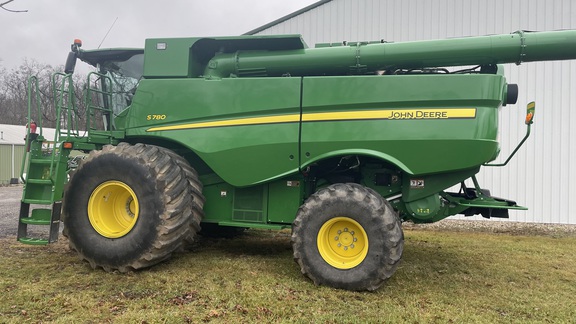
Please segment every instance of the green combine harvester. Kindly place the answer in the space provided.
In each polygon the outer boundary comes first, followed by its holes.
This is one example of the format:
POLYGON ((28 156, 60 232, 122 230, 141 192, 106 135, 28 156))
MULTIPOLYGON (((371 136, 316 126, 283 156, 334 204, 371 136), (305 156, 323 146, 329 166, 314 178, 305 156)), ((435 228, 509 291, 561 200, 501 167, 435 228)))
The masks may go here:
MULTIPOLYGON (((545 32, 517 32, 510 34, 401 43, 376 42, 306 45, 299 35, 146 39, 145 49, 112 49, 82 50, 80 41, 74 41, 63 73, 54 74, 54 91, 59 122, 55 138, 44 138, 41 118, 37 118, 38 134, 28 133, 24 171, 26 175, 19 221, 18 241, 29 244, 46 244, 57 240, 60 220, 71 247, 94 268, 124 272, 151 266, 169 258, 173 252, 194 241, 199 230, 216 235, 233 235, 247 228, 282 230, 291 227, 294 257, 302 272, 316 284, 351 290, 375 290, 396 271, 404 249, 401 222, 430 223, 458 214, 508 218, 508 209, 527 209, 510 200, 493 197, 488 190, 482 189, 474 176, 500 154, 497 140, 499 109, 516 102, 518 87, 505 81, 502 63, 576 59, 576 30, 545 32), (77 59, 96 67, 97 72, 88 73, 85 94, 86 112, 81 115, 74 101, 72 77, 77 59), (50 226, 49 238, 33 237, 28 231, 28 224, 50 226), (79 118, 85 119, 86 129, 79 129, 79 118), (460 183, 460 191, 445 191, 460 183)), ((41 116, 36 78, 30 77, 29 116, 41 116)), ((535 106, 529 103, 527 116, 528 136, 535 106)))

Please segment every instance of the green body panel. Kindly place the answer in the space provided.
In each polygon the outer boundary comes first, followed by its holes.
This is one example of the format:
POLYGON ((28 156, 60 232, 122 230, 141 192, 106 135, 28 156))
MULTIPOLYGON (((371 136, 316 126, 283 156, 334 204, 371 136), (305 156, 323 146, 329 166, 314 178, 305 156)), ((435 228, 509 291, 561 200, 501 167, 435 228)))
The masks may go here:
POLYGON ((466 76, 462 75, 444 76, 423 75, 419 76, 370 77, 323 77, 303 78, 303 113, 331 112, 384 111, 391 114, 428 108, 439 108, 448 112, 452 109, 471 108, 476 112, 475 118, 420 119, 417 112, 407 119, 395 119, 351 120, 304 122, 302 126, 302 152, 311 154, 302 158, 305 165, 332 155, 351 154, 365 154, 388 160, 411 174, 428 174, 469 168, 493 159, 498 149, 497 136, 498 108, 501 104, 505 82, 503 77, 496 75, 484 75, 466 76))
POLYGON ((228 226, 240 226, 264 228, 261 224, 281 224, 290 225, 295 217, 297 210, 301 204, 303 185, 301 178, 293 177, 264 184, 243 188, 238 188, 226 183, 205 184, 203 192, 207 202, 204 208, 205 215, 203 221, 222 224, 227 223, 228 226))
POLYGON ((293 177, 276 181, 269 184, 268 213, 268 222, 272 223, 291 224, 295 217, 299 207, 303 202, 302 200, 305 183, 302 179, 293 177))
POLYGON ((145 45, 145 58, 144 77, 149 78, 188 77, 196 77, 201 76, 209 60, 217 53, 225 48, 227 52, 265 50, 265 51, 296 50, 307 48, 300 35, 275 35, 273 36, 247 36, 204 38, 167 38, 147 39, 145 45))
POLYGON ((366 155, 388 160, 409 174, 429 174, 470 168, 491 160, 496 156, 498 145, 496 141, 498 109, 502 101, 505 79, 500 75, 446 76, 423 75, 419 76, 397 76, 393 78, 378 76, 357 76, 293 78, 240 78, 216 80, 193 79, 171 80, 142 80, 127 117, 130 122, 126 132, 126 138, 152 136, 177 142, 193 151, 216 173, 227 183, 241 187, 273 180, 298 172, 299 162, 302 167, 332 156, 355 154, 366 155), (469 118, 385 119, 371 114, 412 111, 435 108, 448 112, 464 108, 472 110, 475 115, 469 118), (369 111, 367 119, 352 120, 345 115, 314 116, 323 113, 344 113, 353 115, 358 111, 369 111), (300 101, 302 105, 303 122, 300 135, 300 101), (249 118, 272 118, 253 121, 249 118), (317 120, 306 120, 310 115, 317 120))
POLYGON ((153 39, 147 39, 145 48, 147 49, 145 57, 146 75, 149 76, 176 77, 188 77, 190 69, 191 61, 188 51, 196 39, 165 39, 161 41, 167 47, 163 50, 155 50, 157 42, 153 39), (161 60, 165 62, 164 64, 158 64, 157 60, 161 60))
POLYGON ((161 137, 177 142, 193 151, 225 181, 235 186, 247 186, 296 172, 298 168, 298 119, 300 108, 300 80, 296 78, 277 78, 273 80, 263 78, 259 79, 225 79, 214 81, 199 79, 165 80, 142 80, 134 99, 133 104, 127 117, 129 121, 125 137, 161 137), (296 122, 284 123, 258 123, 250 125, 192 128, 199 123, 225 121, 254 117, 274 117, 277 116, 293 116, 296 122), (148 131, 153 127, 172 125, 183 127, 183 129, 160 131, 148 131), (159 114, 163 120, 153 119, 159 114))
POLYGON ((220 183, 218 184, 204 185, 203 194, 207 202, 204 206, 204 222, 208 222, 217 223, 221 221, 232 221, 233 199, 234 187, 226 183, 220 183))
POLYGON ((422 199, 459 183, 464 179, 467 179, 479 172, 480 168, 477 166, 470 169, 460 170, 453 170, 448 172, 424 175, 412 175, 408 177, 404 177, 402 186, 403 200, 405 202, 410 202, 422 199))

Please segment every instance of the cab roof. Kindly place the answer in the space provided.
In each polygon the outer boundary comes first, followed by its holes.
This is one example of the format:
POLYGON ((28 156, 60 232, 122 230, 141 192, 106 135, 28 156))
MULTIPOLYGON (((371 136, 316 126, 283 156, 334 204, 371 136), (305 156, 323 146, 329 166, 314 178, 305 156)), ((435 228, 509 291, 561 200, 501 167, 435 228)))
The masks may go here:
POLYGON ((115 48, 113 49, 107 49, 85 50, 80 50, 78 54, 78 58, 83 61, 95 67, 99 64, 108 61, 124 61, 135 55, 144 53, 144 49, 132 48, 115 48))

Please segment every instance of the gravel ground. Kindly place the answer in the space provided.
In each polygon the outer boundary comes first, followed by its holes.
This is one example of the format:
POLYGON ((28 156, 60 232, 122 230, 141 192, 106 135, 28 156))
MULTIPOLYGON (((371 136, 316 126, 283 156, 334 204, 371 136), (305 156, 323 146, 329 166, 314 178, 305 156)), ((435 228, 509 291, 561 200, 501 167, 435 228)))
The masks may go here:
POLYGON ((423 224, 403 223, 403 229, 417 229, 437 231, 468 232, 477 232, 516 235, 533 235, 559 237, 566 237, 571 236, 576 237, 576 225, 560 224, 532 223, 528 223, 497 220, 459 220, 447 219, 431 224, 423 224))
POLYGON ((9 236, 16 236, 17 232, 20 203, 22 192, 22 188, 22 185, 12 186, 0 187, 0 239, 9 236))
MULTIPOLYGON (((552 224, 530 223, 525 223, 506 221, 487 221, 455 220, 448 219, 432 224, 420 224, 404 223, 403 227, 407 229, 442 230, 465 232, 477 232, 500 233, 519 235, 535 235, 558 236, 576 236, 576 225, 552 224)), ((18 219, 22 189, 21 185, 0 187, 0 238, 15 237, 17 233, 18 219)), ((36 229, 29 226, 29 230, 33 233, 43 233, 44 228, 36 229)))
MULTIPOLYGON (((18 226, 18 219, 20 207, 20 201, 22 197, 22 185, 12 185, 10 186, 0 186, 0 238, 12 237, 16 237, 18 226)), ((29 236, 44 238, 48 236, 48 226, 38 226, 28 225, 28 230, 29 236)), ((35 206, 39 208, 47 208, 47 206, 36 205, 32 205, 31 208, 35 206)))

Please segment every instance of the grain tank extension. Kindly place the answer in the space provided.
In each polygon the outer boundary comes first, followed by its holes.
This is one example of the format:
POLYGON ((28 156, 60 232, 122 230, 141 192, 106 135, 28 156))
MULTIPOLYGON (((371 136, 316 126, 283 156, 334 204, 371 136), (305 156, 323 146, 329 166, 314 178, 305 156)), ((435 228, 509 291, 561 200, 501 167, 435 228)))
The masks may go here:
MULTIPOLYGON (((27 136, 31 148, 25 158, 25 185, 20 212, 19 241, 30 244, 45 244, 57 240, 60 214, 72 249, 95 268, 122 272, 145 268, 167 259, 174 251, 193 242, 198 234, 232 236, 247 228, 276 229, 292 228, 293 255, 302 272, 317 284, 352 290, 375 290, 397 269, 403 248, 402 220, 428 224, 456 214, 507 217, 509 209, 527 209, 510 200, 493 197, 489 190, 481 188, 475 177, 482 166, 493 164, 500 152, 497 140, 499 110, 516 103, 518 87, 505 81, 502 63, 576 59, 576 30, 545 32, 517 32, 510 34, 413 42, 391 43, 382 41, 321 44, 309 49, 299 35, 147 39, 143 49, 128 48, 84 50, 80 41, 74 41, 64 72, 53 76, 59 125, 55 139, 43 137, 35 77, 31 77, 29 91, 29 117, 38 120, 39 136, 27 136), (72 77, 78 59, 97 68, 87 76, 84 111, 80 111, 74 100, 72 77), (29 238, 27 225, 45 225, 51 228, 48 238, 29 238), (30 208, 30 204, 45 205, 51 208, 30 208), (459 184, 456 193, 447 189, 459 184)), ((528 104, 526 124, 528 138, 535 105, 528 104)))

